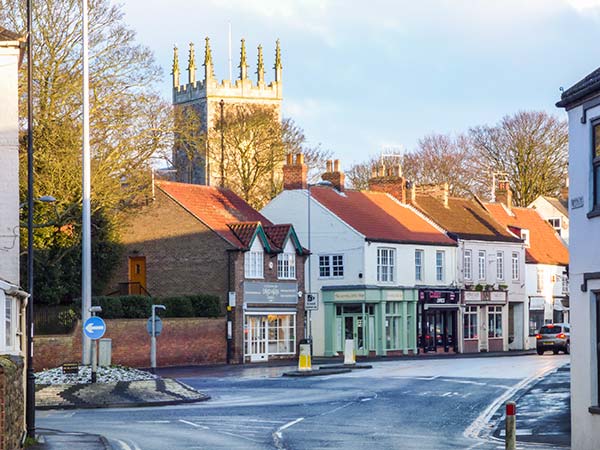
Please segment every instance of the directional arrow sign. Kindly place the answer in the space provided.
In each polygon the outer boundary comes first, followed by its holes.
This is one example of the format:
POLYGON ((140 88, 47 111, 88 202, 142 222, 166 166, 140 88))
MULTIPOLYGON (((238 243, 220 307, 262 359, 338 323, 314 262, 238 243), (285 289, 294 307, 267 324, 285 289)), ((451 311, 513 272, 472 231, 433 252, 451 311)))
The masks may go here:
POLYGON ((93 316, 86 320, 83 326, 83 330, 85 335, 89 338, 95 340, 102 338, 105 333, 106 329, 106 325, 103 319, 99 317, 93 316))

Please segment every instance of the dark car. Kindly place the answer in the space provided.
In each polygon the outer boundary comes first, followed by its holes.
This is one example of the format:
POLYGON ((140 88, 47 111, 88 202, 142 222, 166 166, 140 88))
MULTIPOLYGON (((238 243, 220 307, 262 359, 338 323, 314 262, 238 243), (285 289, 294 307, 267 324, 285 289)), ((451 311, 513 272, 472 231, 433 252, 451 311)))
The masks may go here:
POLYGON ((536 336, 536 346, 537 352, 540 356, 547 350, 552 350, 555 355, 562 351, 566 354, 570 354, 570 328, 569 324, 548 324, 541 327, 538 334, 536 336))

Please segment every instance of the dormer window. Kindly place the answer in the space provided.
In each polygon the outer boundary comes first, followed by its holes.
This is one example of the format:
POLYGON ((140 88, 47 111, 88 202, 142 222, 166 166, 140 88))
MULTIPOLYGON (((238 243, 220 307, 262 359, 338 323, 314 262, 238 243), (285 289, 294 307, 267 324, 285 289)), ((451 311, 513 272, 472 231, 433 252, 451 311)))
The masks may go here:
POLYGON ((526 246, 526 247, 530 247, 530 237, 529 230, 525 229, 522 229, 521 232, 521 238, 524 242, 526 246))
POLYGON ((283 253, 278 254, 278 279, 296 279, 296 255, 295 250, 293 246, 289 240, 288 240, 283 253))
POLYGON ((252 279, 260 279, 264 278, 264 250, 258 238, 259 237, 255 238, 250 250, 245 253, 244 258, 245 274, 245 278, 252 279))

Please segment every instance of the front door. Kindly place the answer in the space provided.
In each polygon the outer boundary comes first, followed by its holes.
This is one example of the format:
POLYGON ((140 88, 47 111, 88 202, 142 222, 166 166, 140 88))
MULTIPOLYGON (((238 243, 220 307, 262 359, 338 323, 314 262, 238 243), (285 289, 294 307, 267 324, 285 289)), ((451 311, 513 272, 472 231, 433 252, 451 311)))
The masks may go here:
POLYGON ((267 350, 267 316, 246 316, 246 356, 249 356, 251 362, 268 361, 267 350))
POLYGON ((146 256, 141 256, 139 257, 129 257, 129 271, 128 295, 142 295, 146 294, 146 256))
POLYGON ((481 306, 479 309, 480 314, 479 321, 479 351, 487 352, 489 350, 488 339, 488 320, 487 307, 481 306))

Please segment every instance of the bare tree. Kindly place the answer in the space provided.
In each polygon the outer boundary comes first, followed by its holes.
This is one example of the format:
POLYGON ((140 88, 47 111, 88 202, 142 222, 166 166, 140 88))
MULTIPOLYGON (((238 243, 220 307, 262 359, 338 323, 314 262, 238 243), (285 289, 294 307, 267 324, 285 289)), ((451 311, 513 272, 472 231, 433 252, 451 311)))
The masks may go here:
POLYGON ((540 195, 556 195, 564 184, 567 173, 568 155, 568 132, 566 122, 539 111, 528 112, 519 112, 512 116, 505 116, 496 126, 481 126, 471 129, 469 133, 470 142, 477 157, 476 170, 473 175, 477 178, 482 190, 490 191, 492 172, 504 172, 509 180, 515 205, 526 206, 540 195))

